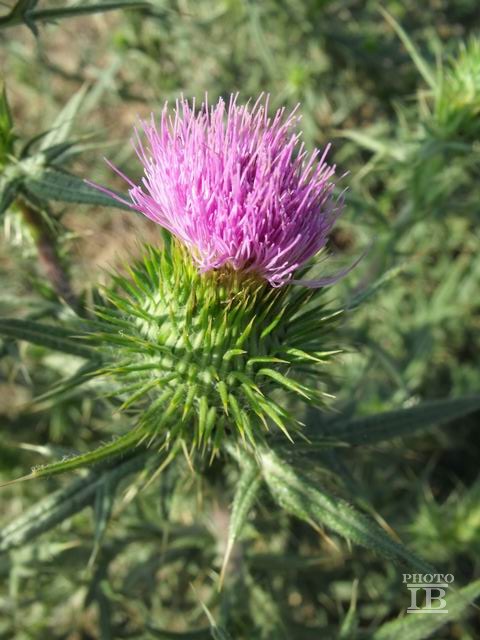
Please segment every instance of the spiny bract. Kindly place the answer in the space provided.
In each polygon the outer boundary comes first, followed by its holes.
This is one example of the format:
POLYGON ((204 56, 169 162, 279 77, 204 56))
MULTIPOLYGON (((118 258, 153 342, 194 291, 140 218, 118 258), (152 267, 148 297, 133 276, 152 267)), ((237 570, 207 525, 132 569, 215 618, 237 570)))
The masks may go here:
POLYGON ((138 423, 128 440, 167 447, 182 441, 190 447, 216 452, 225 434, 253 444, 261 442, 267 430, 274 425, 287 434, 298 426, 298 420, 274 398, 273 392, 280 389, 311 404, 323 405, 326 394, 320 390, 316 380, 323 375, 322 367, 335 352, 325 347, 331 342, 331 327, 339 313, 325 311, 322 290, 290 286, 274 288, 253 273, 244 273, 225 268, 203 274, 199 273, 186 249, 175 240, 167 240, 164 249, 150 248, 147 257, 131 270, 129 279, 119 276, 108 294, 110 305, 98 308, 99 329, 104 351, 104 373, 114 377, 113 391, 123 402, 122 408, 138 410, 138 423))

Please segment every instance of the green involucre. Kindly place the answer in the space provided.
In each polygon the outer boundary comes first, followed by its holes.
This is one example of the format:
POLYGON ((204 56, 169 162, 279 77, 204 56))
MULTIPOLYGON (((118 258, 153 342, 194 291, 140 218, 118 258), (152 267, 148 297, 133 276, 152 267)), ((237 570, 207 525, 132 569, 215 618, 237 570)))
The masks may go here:
POLYGON ((134 411, 138 415, 135 441, 169 447, 182 439, 188 447, 216 452, 225 434, 255 445, 262 440, 271 425, 275 425, 286 434, 298 428, 299 421, 273 396, 276 389, 316 406, 324 405, 326 395, 316 380, 324 375, 324 365, 336 351, 331 349, 331 331, 340 312, 327 312, 322 291, 293 286, 274 288, 254 275, 225 269, 199 274, 189 254, 174 241, 167 241, 163 250, 149 248, 146 258, 130 270, 129 277, 116 276, 113 287, 107 292, 108 305, 97 308, 96 340, 101 339, 104 365, 100 373, 112 378, 111 393, 122 401, 122 409, 134 411))

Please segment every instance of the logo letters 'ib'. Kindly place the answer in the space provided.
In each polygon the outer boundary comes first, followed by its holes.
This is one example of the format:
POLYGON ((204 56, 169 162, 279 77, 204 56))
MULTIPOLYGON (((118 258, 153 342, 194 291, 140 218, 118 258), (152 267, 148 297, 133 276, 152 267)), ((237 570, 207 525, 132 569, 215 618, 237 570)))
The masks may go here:
POLYGON ((410 607, 407 609, 407 613, 448 613, 446 607, 447 603, 444 597, 446 593, 447 584, 435 585, 407 585, 408 588, 411 594, 411 600, 410 607), (418 607, 417 602, 417 591, 425 591, 425 607, 423 608, 418 607), (438 604, 434 607, 433 605, 434 600, 438 604))

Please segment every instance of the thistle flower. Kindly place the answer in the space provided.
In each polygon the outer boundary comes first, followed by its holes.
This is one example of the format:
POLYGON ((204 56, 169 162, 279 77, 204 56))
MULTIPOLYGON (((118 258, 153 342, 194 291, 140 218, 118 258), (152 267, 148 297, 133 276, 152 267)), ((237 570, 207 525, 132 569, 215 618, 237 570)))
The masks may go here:
POLYGON ((341 207, 332 195, 334 168, 325 163, 327 151, 308 154, 293 128, 299 118, 294 112, 286 117, 282 109, 270 120, 267 114, 268 100, 259 99, 252 107, 238 105, 234 96, 227 107, 221 99, 215 107, 204 106, 198 111, 185 100, 179 101, 172 117, 165 106, 159 123, 142 123, 146 142, 137 134, 136 150, 145 172, 140 186, 128 179, 131 206, 166 229, 163 249, 148 248, 145 259, 131 269, 129 277, 119 276, 106 295, 107 303, 97 309, 96 341, 101 340, 104 363, 101 373, 112 378, 111 393, 122 400, 122 408, 137 414, 137 427, 97 454, 95 459, 144 442, 165 447, 185 446, 217 452, 224 437, 237 438, 255 446, 274 425, 288 436, 301 423, 291 409, 294 397, 315 406, 323 406, 327 397, 325 365, 336 352, 333 328, 340 312, 328 311, 321 287, 336 280, 342 274, 315 280, 305 279, 309 261, 323 249, 341 207))
MULTIPOLYGON (((165 104, 158 127, 152 115, 151 121, 142 123, 145 142, 136 131, 135 149, 144 169, 144 176, 139 186, 121 174, 130 186, 131 206, 175 235, 189 250, 200 271, 204 272, 228 266, 238 271, 255 273, 275 287, 291 282, 298 283, 292 276, 298 269, 324 248, 329 234, 341 210, 341 203, 332 196, 335 167, 325 163, 329 147, 308 153, 295 130, 299 118, 295 110, 287 116, 281 108, 272 119, 268 117, 268 99, 259 98, 253 106, 237 104, 236 96, 232 96, 227 107, 221 98, 214 107, 209 107, 206 100, 199 111, 186 100, 177 101, 173 116, 165 104)), ((319 287, 332 283, 339 275, 301 283, 319 287)))

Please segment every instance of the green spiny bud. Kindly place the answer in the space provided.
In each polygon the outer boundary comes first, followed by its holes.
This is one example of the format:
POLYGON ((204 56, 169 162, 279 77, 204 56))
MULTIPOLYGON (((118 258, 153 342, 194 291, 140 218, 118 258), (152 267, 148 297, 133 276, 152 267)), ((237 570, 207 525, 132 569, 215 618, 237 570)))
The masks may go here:
POLYGON ((111 393, 122 401, 122 409, 135 411, 139 417, 131 442, 170 447, 181 440, 190 448, 217 452, 224 437, 235 438, 254 445, 262 441, 271 427, 278 427, 287 437, 299 427, 299 422, 277 398, 277 390, 316 406, 323 406, 326 394, 317 383, 325 375, 323 366, 336 351, 327 348, 332 326, 338 314, 326 311, 322 290, 289 285, 277 288, 253 274, 225 268, 200 274, 189 253, 176 241, 171 241, 161 250, 150 248, 145 259, 130 270, 129 277, 117 276, 106 297, 110 304, 97 308, 98 327, 95 335, 101 339, 105 365, 100 373, 111 377, 111 393))

